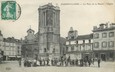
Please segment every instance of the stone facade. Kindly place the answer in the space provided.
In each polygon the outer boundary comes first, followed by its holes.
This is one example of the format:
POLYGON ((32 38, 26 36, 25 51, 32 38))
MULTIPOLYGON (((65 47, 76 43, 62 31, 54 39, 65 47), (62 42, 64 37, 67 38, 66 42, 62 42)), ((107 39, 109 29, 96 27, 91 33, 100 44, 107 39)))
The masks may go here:
POLYGON ((25 38, 22 42, 22 54, 23 58, 30 59, 32 59, 33 60, 34 58, 35 60, 38 55, 39 50, 38 47, 38 33, 34 34, 34 30, 32 30, 31 28, 27 30, 27 36, 25 36, 25 38))
POLYGON ((0 63, 2 61, 3 57, 3 36, 0 30, 0 63))
POLYGON ((76 59, 87 58, 94 58, 95 60, 99 58, 103 61, 114 61, 115 59, 115 23, 111 23, 109 26, 108 23, 106 24, 100 24, 100 26, 99 27, 95 26, 94 25, 93 32, 94 33, 87 35, 78 35, 78 32, 77 31, 72 29, 71 27, 70 30, 68 33, 68 37, 65 39, 67 39, 66 42, 66 56, 70 56, 73 59, 78 58, 76 59))
POLYGON ((48 58, 46 57, 51 58, 56 57, 57 59, 60 55, 60 12, 59 7, 55 6, 54 6, 53 6, 51 3, 47 4, 43 6, 39 7, 38 11, 39 9, 39 57, 44 58, 48 58))
POLYGON ((86 59, 93 57, 93 50, 92 52, 93 46, 93 34, 83 35, 78 35, 78 34, 77 30, 73 30, 73 28, 71 27, 69 32, 68 33, 68 37, 66 39, 66 57, 69 57, 69 55, 71 59, 76 60, 74 59, 79 59, 80 60, 82 58, 88 58, 86 59))
POLYGON ((39 12, 39 26, 38 31, 35 35, 34 30, 31 29, 31 28, 27 30, 27 36, 25 36, 25 38, 22 43, 22 54, 23 58, 30 59, 45 59, 50 58, 48 59, 59 58, 61 55, 62 57, 65 53, 65 49, 66 45, 65 42, 66 44, 66 39, 62 37, 60 37, 60 11, 58 6, 54 6, 50 3, 43 6, 40 6, 38 10, 39 12))
POLYGON ((21 41, 17 39, 16 39, 13 37, 4 38, 0 30, 0 50, 4 51, 3 52, 3 60, 16 60, 20 58, 21 58, 21 41))
POLYGON ((110 26, 107 24, 109 23, 105 24, 100 24, 100 26, 99 27, 95 26, 94 25, 93 32, 93 37, 94 45, 93 49, 95 54, 95 58, 100 58, 104 61, 108 61, 108 60, 112 61, 115 60, 115 23, 111 23, 110 26))

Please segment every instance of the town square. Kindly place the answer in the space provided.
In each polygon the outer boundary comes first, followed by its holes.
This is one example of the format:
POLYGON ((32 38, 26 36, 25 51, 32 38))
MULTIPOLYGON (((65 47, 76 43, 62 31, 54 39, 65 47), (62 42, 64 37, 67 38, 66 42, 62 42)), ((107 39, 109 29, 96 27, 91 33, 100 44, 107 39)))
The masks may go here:
MULTIPOLYGON (((76 72, 74 71, 81 72, 115 72, 115 26, 115 22, 104 21, 92 26, 92 30, 89 31, 91 32, 86 34, 84 30, 84 34, 79 34, 80 31, 70 24, 71 25, 65 34, 67 36, 63 37, 60 31, 64 30, 64 27, 62 27, 61 22, 61 15, 65 14, 65 13, 61 13, 61 9, 63 11, 60 6, 57 5, 59 4, 54 5, 53 3, 47 3, 43 5, 41 5, 36 9, 38 16, 37 21, 37 31, 35 31, 31 24, 28 29, 25 31, 26 35, 22 36, 23 37, 19 39, 15 38, 15 36, 5 38, 4 29, 3 30, 1 26, 0 33, 0 72, 47 72, 71 72, 69 71, 76 72)), ((3 21, 10 20, 8 21, 13 20, 14 24, 16 19, 17 22, 20 16, 21 18, 21 5, 14 1, 3 1, 1 5, 3 9, 2 13, 1 11, 2 19, 3 21), (20 13, 20 15, 17 19, 16 17, 16 8, 20 10, 19 15, 20 13), (19 8, 15 7, 17 4, 19 8)), ((19 29, 19 33, 20 31, 22 29, 19 29)), ((64 22, 68 22, 70 21, 66 21, 64 22)), ((86 27, 85 25, 82 27, 86 27)))

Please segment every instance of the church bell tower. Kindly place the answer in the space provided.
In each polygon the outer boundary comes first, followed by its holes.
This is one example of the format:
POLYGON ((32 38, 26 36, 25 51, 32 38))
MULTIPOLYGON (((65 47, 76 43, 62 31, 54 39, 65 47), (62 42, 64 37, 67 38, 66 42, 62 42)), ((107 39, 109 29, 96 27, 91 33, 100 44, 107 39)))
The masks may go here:
POLYGON ((41 58, 45 58, 50 57, 48 58, 59 57, 60 55, 60 10, 58 6, 54 6, 50 3, 39 7, 38 12, 39 10, 39 54, 41 58))

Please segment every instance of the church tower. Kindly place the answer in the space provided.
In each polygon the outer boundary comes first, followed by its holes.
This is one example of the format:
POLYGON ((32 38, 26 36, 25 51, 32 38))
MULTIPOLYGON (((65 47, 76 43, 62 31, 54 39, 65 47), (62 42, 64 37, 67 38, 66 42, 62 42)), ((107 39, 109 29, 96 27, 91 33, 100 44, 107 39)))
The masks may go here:
POLYGON ((40 57, 44 59, 45 58, 50 57, 48 58, 52 58, 56 57, 56 58, 60 56, 60 10, 58 6, 54 6, 50 3, 39 7, 38 12, 39 10, 39 53, 40 57))

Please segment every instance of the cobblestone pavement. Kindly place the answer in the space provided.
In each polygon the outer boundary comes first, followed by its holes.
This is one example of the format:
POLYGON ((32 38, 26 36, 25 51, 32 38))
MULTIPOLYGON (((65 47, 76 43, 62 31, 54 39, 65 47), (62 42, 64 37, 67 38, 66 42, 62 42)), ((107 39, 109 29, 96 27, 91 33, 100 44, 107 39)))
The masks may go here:
POLYGON ((60 67, 50 66, 46 66, 42 67, 44 66, 40 67, 23 67, 22 65, 20 68, 17 61, 10 61, 8 62, 8 61, 1 64, 0 65, 0 72, 115 72, 115 62, 101 62, 101 67, 99 68, 98 69, 96 61, 93 66, 92 64, 91 67, 75 67, 77 66, 71 67, 60 67))

